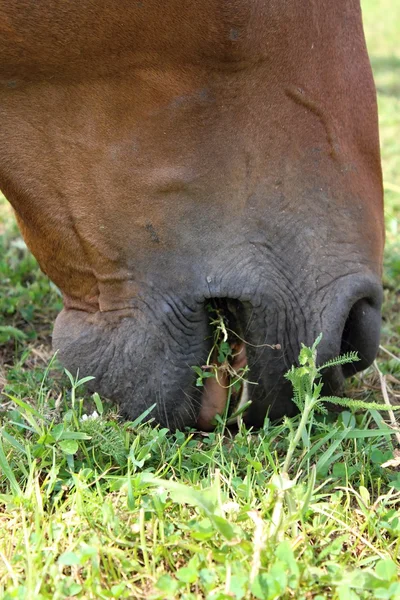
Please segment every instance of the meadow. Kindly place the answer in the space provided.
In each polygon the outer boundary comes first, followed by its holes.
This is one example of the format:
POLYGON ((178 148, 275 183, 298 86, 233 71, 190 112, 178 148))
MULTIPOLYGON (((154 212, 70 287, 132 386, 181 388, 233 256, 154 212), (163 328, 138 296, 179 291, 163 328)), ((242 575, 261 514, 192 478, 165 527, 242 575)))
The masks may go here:
POLYGON ((172 432, 146 424, 149 414, 133 422, 121 422, 113 407, 98 396, 85 395, 84 382, 64 372, 51 352, 51 326, 62 302, 58 291, 40 271, 17 230, 9 204, 0 196, 0 598, 25 600, 137 598, 199 600, 283 599, 306 600, 400 599, 400 486, 399 433, 396 429, 396 411, 378 410, 384 403, 400 403, 400 6, 395 0, 366 0, 362 2, 367 41, 377 86, 386 207, 387 238, 384 269, 384 303, 381 348, 375 364, 349 382, 347 393, 355 402, 345 402, 340 412, 327 412, 312 384, 318 376, 314 348, 302 351, 302 369, 290 373, 303 413, 276 425, 267 419, 261 431, 248 430, 242 422, 234 433, 221 418, 214 433, 172 432))

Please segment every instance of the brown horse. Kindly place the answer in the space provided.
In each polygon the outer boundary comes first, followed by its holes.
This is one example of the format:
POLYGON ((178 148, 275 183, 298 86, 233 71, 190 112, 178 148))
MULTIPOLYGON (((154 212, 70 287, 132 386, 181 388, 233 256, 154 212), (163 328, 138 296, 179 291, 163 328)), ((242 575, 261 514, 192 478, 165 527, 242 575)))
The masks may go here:
MULTIPOLYGON (((23 236, 43 269, 63 293, 64 307, 55 324, 53 344, 66 368, 95 376, 93 388, 117 401, 125 415, 133 418, 156 401, 155 417, 168 426, 194 425, 208 426, 214 414, 224 408, 226 393, 214 380, 203 393, 196 387, 192 365, 203 365, 210 348, 209 320, 205 307, 212 300, 225 309, 235 327, 248 344, 238 360, 249 364, 251 405, 246 417, 249 424, 260 425, 268 409, 272 417, 293 413, 291 392, 282 375, 297 356, 301 341, 309 345, 321 331, 320 361, 354 348, 362 357, 356 368, 366 368, 375 357, 379 339, 383 237, 382 188, 375 91, 366 49, 359 0, 119 0, 113 3, 106 0, 0 0, 0 187, 14 207, 23 236)), ((324 377, 329 389, 337 391, 354 367, 330 369, 324 377)))

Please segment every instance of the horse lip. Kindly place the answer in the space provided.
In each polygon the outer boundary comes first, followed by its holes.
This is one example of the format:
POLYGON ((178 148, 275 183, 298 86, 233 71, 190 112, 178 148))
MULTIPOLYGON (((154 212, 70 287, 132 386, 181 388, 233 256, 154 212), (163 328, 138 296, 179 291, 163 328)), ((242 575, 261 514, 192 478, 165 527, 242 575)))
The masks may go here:
MULTIPOLYGON (((197 427, 208 431, 214 428, 214 422, 216 415, 222 416, 226 410, 233 373, 243 368, 247 365, 246 349, 243 343, 239 344, 235 343, 231 346, 234 352, 232 361, 230 365, 230 369, 224 369, 218 370, 221 365, 217 364, 217 372, 215 377, 207 378, 202 396, 200 411, 196 423, 197 427)), ((248 401, 247 382, 242 379, 242 384, 238 394, 232 393, 230 399, 229 413, 233 414, 248 401)), ((236 423, 236 417, 232 419, 228 417, 227 424, 236 423)))

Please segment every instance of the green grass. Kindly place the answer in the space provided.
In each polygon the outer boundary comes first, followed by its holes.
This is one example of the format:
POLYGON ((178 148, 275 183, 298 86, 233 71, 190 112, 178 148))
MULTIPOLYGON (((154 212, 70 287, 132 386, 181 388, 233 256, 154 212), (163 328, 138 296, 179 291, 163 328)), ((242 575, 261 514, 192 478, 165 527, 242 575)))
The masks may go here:
MULTIPOLYGON (((304 390, 303 418, 289 419, 276 427, 267 422, 257 435, 241 426, 234 438, 221 425, 216 432, 205 435, 154 429, 139 422, 119 424, 105 410, 98 395, 93 400, 96 411, 84 419, 86 406, 79 392, 81 383, 72 380, 61 401, 49 399, 49 382, 45 377, 30 403, 12 395, 4 416, 0 448, 2 521, 0 544, 2 598, 140 598, 144 594, 153 598, 292 598, 325 597, 330 589, 334 598, 399 598, 400 584, 397 580, 400 522, 396 507, 400 497, 400 478, 395 469, 385 469, 380 465, 393 457, 392 431, 374 409, 357 415, 345 410, 338 419, 313 415, 315 406, 307 405, 316 389, 296 382, 296 388, 304 390)), ((307 355, 299 371, 304 382, 312 383, 307 369, 314 366, 307 355)))
MULTIPOLYGON (((243 598, 313 600, 393 599, 400 599, 400 473, 395 465, 383 466, 397 455, 394 432, 375 408, 357 412, 348 406, 339 414, 320 415, 313 406, 308 420, 297 417, 276 425, 267 421, 259 433, 247 430, 242 422, 236 435, 225 429, 221 420, 216 431, 205 435, 191 431, 173 433, 138 422, 123 424, 98 396, 86 397, 81 383, 70 379, 52 359, 49 341, 52 321, 61 304, 57 291, 40 272, 16 230, 9 207, 0 198, 0 386, 3 390, 0 412, 0 598, 25 600, 123 598, 239 600, 243 598)), ((385 298, 382 346, 397 357, 400 352, 400 43, 400 4, 392 0, 363 0, 364 20, 379 97, 381 142, 386 194, 387 246, 385 256, 385 298)), ((373 367, 352 382, 351 395, 358 399, 383 402, 379 372, 373 367)), ((399 393, 400 361, 383 350, 376 361, 392 403, 399 393)), ((312 381, 309 370, 304 381, 312 381)))

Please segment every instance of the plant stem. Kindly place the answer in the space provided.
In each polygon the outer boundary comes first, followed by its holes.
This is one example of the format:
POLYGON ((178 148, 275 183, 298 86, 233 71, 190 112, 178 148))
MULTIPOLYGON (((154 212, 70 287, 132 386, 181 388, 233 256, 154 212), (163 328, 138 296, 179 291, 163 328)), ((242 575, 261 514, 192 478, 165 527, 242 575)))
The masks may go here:
POLYGON ((307 394, 305 400, 304 406, 300 422, 295 435, 291 438, 285 460, 283 465, 282 472, 287 473, 295 450, 299 442, 305 428, 307 424, 309 417, 318 401, 307 394))

